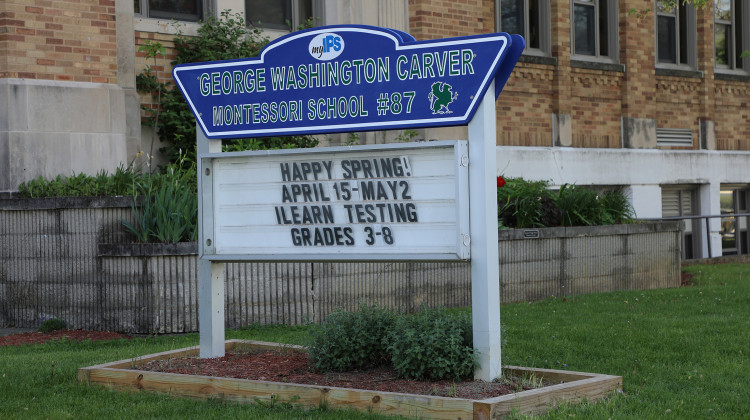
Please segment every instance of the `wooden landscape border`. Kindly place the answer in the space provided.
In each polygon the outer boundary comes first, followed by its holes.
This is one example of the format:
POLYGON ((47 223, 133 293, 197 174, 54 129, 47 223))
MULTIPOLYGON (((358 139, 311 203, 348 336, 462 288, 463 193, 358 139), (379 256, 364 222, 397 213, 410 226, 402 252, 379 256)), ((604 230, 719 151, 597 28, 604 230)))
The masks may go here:
MULTIPOLYGON (((501 418, 512 413, 542 413, 562 402, 597 401, 622 388, 622 377, 569 371, 508 366, 503 368, 503 374, 508 376, 531 377, 557 384, 540 388, 493 398, 478 400, 409 394, 301 384, 154 372, 134 370, 135 365, 155 360, 194 355, 199 355, 199 346, 196 346, 82 368, 78 369, 78 381, 120 390, 140 390, 201 399, 219 399, 245 403, 270 402, 282 403, 289 402, 307 407, 347 407, 387 414, 436 419, 490 419, 501 418)), ((229 340, 225 342, 226 350, 247 349, 301 351, 305 348, 301 346, 246 340, 229 340)))

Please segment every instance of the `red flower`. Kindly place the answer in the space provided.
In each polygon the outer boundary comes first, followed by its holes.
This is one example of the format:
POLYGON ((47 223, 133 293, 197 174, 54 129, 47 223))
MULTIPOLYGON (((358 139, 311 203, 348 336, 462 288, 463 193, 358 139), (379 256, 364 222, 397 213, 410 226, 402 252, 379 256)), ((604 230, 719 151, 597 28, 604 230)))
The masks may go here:
POLYGON ((506 183, 505 179, 502 176, 498 176, 497 179, 497 188, 499 188, 503 187, 506 183))

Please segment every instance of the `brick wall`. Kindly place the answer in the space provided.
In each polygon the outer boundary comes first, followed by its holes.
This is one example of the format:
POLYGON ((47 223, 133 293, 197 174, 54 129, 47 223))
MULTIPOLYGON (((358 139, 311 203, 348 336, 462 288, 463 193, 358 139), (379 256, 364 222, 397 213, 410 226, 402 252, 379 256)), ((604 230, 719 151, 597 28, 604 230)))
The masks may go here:
POLYGON ((115 0, 70 0, 66 1, 36 0, 4 0, 0 6, 0 78, 21 78, 117 84, 117 55, 115 25, 115 0))
POLYGON ((570 112, 572 123, 572 146, 577 147, 600 148, 612 148, 621 146, 620 131, 622 109, 621 92, 622 94, 623 77, 622 73, 609 71, 581 69, 573 69, 571 73, 570 102, 570 112))
MULTIPOLYGON (((136 63, 136 74, 140 74, 149 66, 155 72, 162 83, 174 83, 171 75, 172 67, 171 63, 175 58, 174 41, 175 35, 140 31, 135 31, 136 63), (152 43, 159 42, 165 49, 165 55, 147 59, 147 53, 138 49, 150 42, 152 43)), ((156 108, 156 100, 148 93, 139 92, 142 104, 153 109, 156 108)), ((146 115, 142 110, 142 116, 146 115)))
MULTIPOLYGON (((663 128, 672 128, 691 129, 693 133, 693 149, 699 149, 699 120, 695 117, 701 114, 702 105, 699 94, 702 88, 702 79, 681 77, 659 76, 656 79, 656 101, 658 112, 656 112, 657 118, 657 126, 663 128)), ((681 149, 678 147, 670 147, 670 149, 681 149)))
POLYGON ((485 0, 435 0, 431 1, 419 0, 409 0, 409 32, 418 40, 436 39, 480 34, 494 32, 494 2, 485 0))
POLYGON ((748 100, 750 96, 750 85, 746 82, 721 81, 716 79, 714 94, 716 112, 714 116, 716 127, 717 150, 750 150, 750 111, 748 107, 748 100))
MULTIPOLYGON (((554 118, 560 115, 569 115, 572 133, 571 145, 575 147, 602 148, 622 148, 622 118, 656 121, 656 127, 692 129, 694 141, 691 149, 700 149, 700 120, 708 120, 716 122, 716 148, 720 150, 750 150, 750 111, 747 106, 750 82, 723 80, 715 75, 713 60, 713 15, 711 7, 697 10, 697 64, 702 77, 657 75, 655 68, 655 28, 653 11, 641 19, 629 13, 631 9, 641 10, 653 7, 653 0, 619 0, 619 62, 625 70, 578 68, 571 64, 570 4, 567 0, 550 2, 551 55, 556 64, 540 64, 533 60, 520 60, 497 103, 498 126, 497 144, 512 146, 549 146, 553 144, 554 118)), ((409 0, 410 32, 419 40, 494 32, 494 0, 457 0, 451 1, 409 0)))
POLYGON ((552 85, 554 75, 553 66, 526 63, 518 63, 507 84, 497 101, 497 143, 502 145, 519 146, 552 146, 552 117, 554 106, 554 92, 552 85), (529 115, 538 115, 541 117, 531 120, 529 115))

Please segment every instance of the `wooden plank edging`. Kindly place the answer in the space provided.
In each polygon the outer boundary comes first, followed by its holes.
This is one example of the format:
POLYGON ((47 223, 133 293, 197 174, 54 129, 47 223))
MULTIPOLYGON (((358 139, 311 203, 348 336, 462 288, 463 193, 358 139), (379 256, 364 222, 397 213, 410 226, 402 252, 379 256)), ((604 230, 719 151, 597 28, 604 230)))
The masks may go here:
MULTIPOLYGON (((155 372, 132 370, 133 364, 174 357, 199 354, 199 347, 195 346, 81 368, 78 372, 78 381, 123 390, 139 390, 200 399, 216 398, 245 403, 267 402, 272 403, 292 403, 307 407, 316 407, 324 405, 331 407, 346 407, 383 413, 437 419, 464 419, 473 418, 478 420, 500 418, 513 413, 542 413, 562 402, 597 401, 622 388, 622 377, 579 372, 507 366, 502 370, 516 376, 532 375, 536 378, 557 383, 550 386, 482 400, 441 397, 312 385, 155 372)), ((305 348, 301 346, 246 340, 227 340, 226 346, 227 351, 238 348, 299 351, 305 348)))

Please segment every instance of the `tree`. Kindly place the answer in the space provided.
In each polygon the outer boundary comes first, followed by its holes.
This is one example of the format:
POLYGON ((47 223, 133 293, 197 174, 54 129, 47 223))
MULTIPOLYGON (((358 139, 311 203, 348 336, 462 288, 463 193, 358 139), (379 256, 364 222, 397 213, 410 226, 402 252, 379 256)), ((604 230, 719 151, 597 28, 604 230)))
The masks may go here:
MULTIPOLYGON (((703 8, 712 4, 713 0, 662 0, 664 4, 670 8, 675 7, 679 1, 684 5, 687 4, 691 4, 697 8, 703 8)), ((629 15, 636 15, 640 18, 642 18, 649 14, 652 10, 651 8, 647 8, 640 10, 633 8, 629 11, 629 15)))

